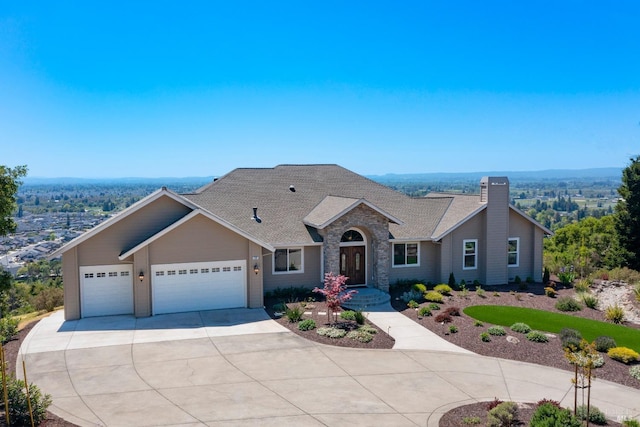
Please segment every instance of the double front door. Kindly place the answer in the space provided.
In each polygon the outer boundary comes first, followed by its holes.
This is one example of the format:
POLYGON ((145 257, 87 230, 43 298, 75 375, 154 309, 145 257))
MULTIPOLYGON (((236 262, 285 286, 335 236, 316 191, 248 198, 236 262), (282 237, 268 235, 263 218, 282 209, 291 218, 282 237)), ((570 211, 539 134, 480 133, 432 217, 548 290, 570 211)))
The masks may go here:
POLYGON ((362 285, 366 284, 366 269, 365 246, 345 246, 340 248, 340 274, 348 277, 346 284, 350 286, 357 285, 362 285))

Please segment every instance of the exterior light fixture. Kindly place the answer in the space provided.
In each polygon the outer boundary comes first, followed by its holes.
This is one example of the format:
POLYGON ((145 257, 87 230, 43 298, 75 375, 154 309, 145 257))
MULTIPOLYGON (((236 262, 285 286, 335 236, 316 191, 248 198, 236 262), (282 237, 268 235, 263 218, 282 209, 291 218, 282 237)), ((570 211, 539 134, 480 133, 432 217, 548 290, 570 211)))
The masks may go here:
POLYGON ((259 266, 257 262, 256 265, 255 263, 253 269, 256 275, 260 272, 259 266))
POLYGON ((144 279, 144 272, 141 270, 138 277, 141 283, 144 279))

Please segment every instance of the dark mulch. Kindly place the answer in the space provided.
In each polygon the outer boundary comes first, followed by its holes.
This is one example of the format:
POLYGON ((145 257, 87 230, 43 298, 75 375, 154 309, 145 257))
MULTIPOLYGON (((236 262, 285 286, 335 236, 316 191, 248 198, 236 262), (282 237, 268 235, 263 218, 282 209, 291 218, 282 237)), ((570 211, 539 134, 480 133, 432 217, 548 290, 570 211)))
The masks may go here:
MULTIPOLYGON (((316 329, 307 331, 299 331, 297 323, 292 323, 284 316, 277 316, 273 308, 275 304, 282 301, 274 298, 265 300, 266 310, 271 317, 279 323, 298 335, 312 341, 324 344, 342 347, 370 349, 391 349, 395 343, 395 340, 375 325, 366 320, 365 323, 375 328, 378 332, 373 335, 373 340, 367 343, 363 343, 346 337, 335 339, 322 336, 317 334, 317 328, 337 325, 348 330, 356 329, 358 325, 353 321, 346 321, 337 316, 329 319, 326 314, 319 314, 322 312, 327 313, 326 303, 322 302, 314 302, 304 308, 305 311, 312 314, 305 314, 302 319, 313 319, 316 324, 316 329)), ((300 303, 288 303, 289 307, 300 303)))
MULTIPOLYGON (((451 296, 446 297, 440 311, 433 311, 433 316, 419 319, 417 310, 408 308, 405 303, 397 299, 402 292, 392 292, 392 304, 396 310, 413 319, 450 342, 479 354, 534 363, 572 371, 572 366, 566 361, 559 337, 552 338, 546 343, 529 342, 524 335, 507 330, 506 336, 491 336, 491 342, 482 342, 479 337, 481 332, 485 332, 490 325, 486 324, 481 327, 474 326, 475 320, 461 313, 465 307, 476 305, 502 305, 526 307, 560 313, 555 307, 558 298, 563 296, 575 296, 575 291, 571 288, 558 288, 558 297, 552 298, 545 296, 542 284, 529 285, 527 290, 519 290, 515 285, 485 288, 485 298, 478 296, 473 287, 466 298, 462 297, 460 292, 454 291, 451 296), (435 316, 449 307, 460 307, 461 316, 454 316, 452 324, 458 327, 458 333, 448 333, 450 323, 443 325, 434 321, 435 316), (516 344, 507 341, 507 336, 512 336, 520 341, 516 344)), ((629 375, 630 366, 613 360, 604 353, 605 365, 595 371, 596 377, 638 389, 640 389, 640 382, 629 375)), ((596 320, 605 321, 603 312, 584 307, 580 312, 564 313, 596 320)), ((625 325, 632 328, 640 328, 640 325, 629 323, 625 325)))
MULTIPOLYGON (((16 368, 16 363, 22 363, 22 361, 16 361, 21 343, 31 330, 38 322, 32 322, 23 328, 14 339, 8 342, 4 345, 5 357, 7 364, 7 372, 14 373, 16 368)), ((47 411, 47 416, 44 422, 40 424, 40 426, 49 427, 76 427, 78 426, 65 420, 47 411)), ((4 407, 0 411, 0 427, 6 427, 6 421, 4 407)), ((27 365, 27 377, 29 371, 27 365)))

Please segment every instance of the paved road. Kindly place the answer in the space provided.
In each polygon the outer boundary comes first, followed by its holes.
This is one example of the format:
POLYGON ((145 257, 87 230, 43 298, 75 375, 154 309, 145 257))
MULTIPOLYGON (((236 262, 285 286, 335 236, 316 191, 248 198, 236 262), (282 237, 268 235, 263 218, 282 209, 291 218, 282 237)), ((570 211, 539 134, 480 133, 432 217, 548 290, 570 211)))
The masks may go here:
MULTIPOLYGON (((566 406, 573 406, 569 372, 524 363, 455 352, 404 349, 384 350, 359 350, 320 345, 304 340, 269 319, 263 310, 224 310, 161 316, 140 319, 124 316, 64 322, 61 313, 56 313, 35 326, 20 350, 27 363, 29 379, 53 396, 52 412, 81 426, 289 426, 437 426, 441 414, 458 405, 497 397, 504 400, 535 401, 544 398, 559 400, 566 406)), ((614 418, 629 416, 640 418, 640 391, 599 380, 593 386, 592 403, 614 418)))

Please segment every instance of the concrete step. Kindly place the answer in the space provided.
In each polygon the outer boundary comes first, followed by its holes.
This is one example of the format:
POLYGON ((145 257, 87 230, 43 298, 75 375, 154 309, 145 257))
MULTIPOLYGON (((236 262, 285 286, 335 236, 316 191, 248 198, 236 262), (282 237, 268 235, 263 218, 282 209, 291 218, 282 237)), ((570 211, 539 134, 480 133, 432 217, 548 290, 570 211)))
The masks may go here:
POLYGON ((356 288, 357 292, 350 300, 343 304, 343 307, 354 310, 365 310, 369 307, 375 306, 387 303, 390 301, 390 295, 387 293, 375 288, 356 288))

